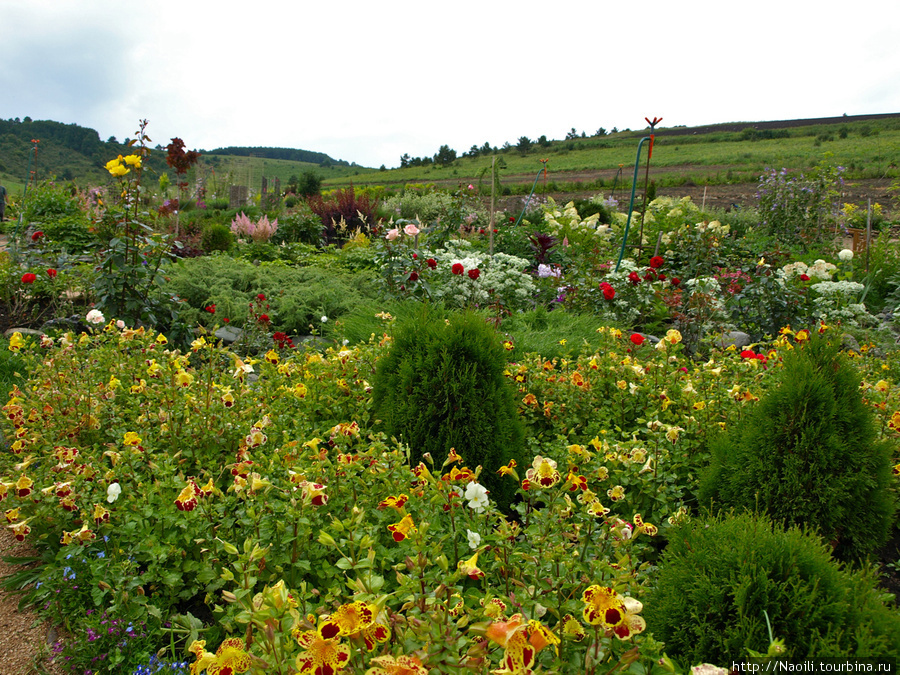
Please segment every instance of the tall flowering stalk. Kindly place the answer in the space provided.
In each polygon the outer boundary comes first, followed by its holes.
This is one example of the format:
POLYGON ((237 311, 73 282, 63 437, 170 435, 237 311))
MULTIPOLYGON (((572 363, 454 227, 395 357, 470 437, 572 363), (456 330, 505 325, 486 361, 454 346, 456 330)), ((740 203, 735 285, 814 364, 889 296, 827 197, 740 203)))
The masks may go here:
POLYGON ((121 319, 132 325, 142 325, 171 327, 175 316, 170 304, 159 288, 162 278, 161 270, 165 261, 170 258, 170 244, 167 236, 155 232, 142 221, 147 214, 141 212, 142 180, 145 159, 151 153, 148 145, 152 140, 145 134, 148 120, 141 120, 139 129, 136 133, 135 152, 127 156, 120 156, 107 162, 106 169, 115 178, 119 192, 119 202, 109 206, 101 218, 111 224, 115 233, 104 252, 94 289, 97 296, 97 307, 107 316, 121 319))

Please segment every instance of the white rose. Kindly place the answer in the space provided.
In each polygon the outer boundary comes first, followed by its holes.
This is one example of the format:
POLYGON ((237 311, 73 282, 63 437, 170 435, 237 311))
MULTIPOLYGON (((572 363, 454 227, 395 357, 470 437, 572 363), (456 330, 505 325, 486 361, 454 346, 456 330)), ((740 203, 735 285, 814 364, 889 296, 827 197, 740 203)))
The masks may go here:
POLYGON ((105 322, 105 318, 103 314, 99 310, 93 309, 86 314, 86 319, 89 323, 97 325, 105 322))

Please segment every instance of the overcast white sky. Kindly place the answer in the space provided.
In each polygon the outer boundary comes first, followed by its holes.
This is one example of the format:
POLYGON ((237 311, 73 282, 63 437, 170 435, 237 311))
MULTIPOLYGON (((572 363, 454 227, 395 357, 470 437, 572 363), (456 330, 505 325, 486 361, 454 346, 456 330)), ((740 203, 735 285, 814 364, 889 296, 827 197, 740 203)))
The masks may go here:
POLYGON ((191 149, 209 149, 229 145, 303 148, 367 166, 398 167, 400 155, 431 156, 445 143, 461 154, 473 145, 515 143, 519 137, 562 139, 570 128, 591 134, 599 128, 643 129, 645 117, 662 117, 666 126, 900 112, 900 2, 893 0, 820 1, 602 0, 467 0, 439 1, 281 0, 231 3, 200 0, 2 0, 0 8, 0 118, 48 119, 95 128, 103 139, 132 137, 140 118, 150 119, 148 133, 156 144, 180 136, 191 149))

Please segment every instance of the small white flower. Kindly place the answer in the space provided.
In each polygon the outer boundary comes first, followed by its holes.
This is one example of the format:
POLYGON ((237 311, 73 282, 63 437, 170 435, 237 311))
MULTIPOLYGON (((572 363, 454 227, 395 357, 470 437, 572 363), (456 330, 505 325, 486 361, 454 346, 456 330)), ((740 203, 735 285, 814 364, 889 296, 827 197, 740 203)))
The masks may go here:
POLYGON ((852 260, 854 255, 853 251, 850 249, 842 249, 838 254, 838 258, 842 261, 847 262, 852 260))
POLYGON ((481 535, 476 532, 466 529, 467 534, 468 544, 472 550, 476 550, 480 544, 481 540, 481 535))
POLYGON ((325 323, 328 321, 328 317, 325 315, 324 314, 321 318, 321 322, 324 323, 325 323))
POLYGON ((120 330, 125 328, 126 325, 124 321, 120 319, 116 321, 116 325, 120 330))
POLYGON ((464 498, 468 500, 468 506, 473 509, 476 513, 481 513, 488 504, 488 492, 484 486, 474 482, 469 482, 466 487, 464 498))
POLYGON ((116 482, 109 484, 107 491, 107 502, 112 503, 116 501, 120 495, 122 491, 120 484, 116 482))
POLYGON ((99 310, 93 309, 86 314, 86 319, 89 323, 97 325, 105 322, 105 318, 103 314, 99 310))

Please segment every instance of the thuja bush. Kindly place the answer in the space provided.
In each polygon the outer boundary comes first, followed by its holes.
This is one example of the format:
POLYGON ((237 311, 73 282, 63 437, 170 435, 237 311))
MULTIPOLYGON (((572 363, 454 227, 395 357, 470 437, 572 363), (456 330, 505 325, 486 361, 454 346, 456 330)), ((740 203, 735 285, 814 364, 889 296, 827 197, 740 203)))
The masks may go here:
POLYGON ((471 463, 483 467, 479 480, 501 507, 508 507, 513 495, 513 486, 499 476, 498 469, 513 460, 521 465, 524 431, 517 415, 513 391, 504 374, 506 360, 500 338, 494 329, 482 318, 473 313, 455 314, 444 320, 426 306, 417 316, 397 327, 392 349, 378 364, 373 384, 373 415, 381 419, 387 434, 395 436, 410 446, 410 462, 414 465, 428 452, 439 467, 453 447, 471 463))
POLYGON ((723 662, 746 657, 752 652, 793 657, 882 657, 900 654, 900 613, 883 605, 874 586, 874 577, 867 571, 850 571, 831 559, 827 545, 798 527, 784 530, 765 517, 743 514, 683 524, 671 532, 655 585, 646 599, 645 614, 649 630, 666 644, 667 654, 685 663, 723 662))
POLYGON ((874 418, 862 399, 859 378, 836 346, 823 336, 800 331, 795 349, 785 355, 777 386, 770 390, 751 414, 747 424, 714 441, 712 461, 699 491, 700 502, 714 507, 760 510, 784 525, 804 525, 816 529, 834 549, 835 556, 846 561, 864 557, 887 539, 895 507, 891 490, 890 441, 879 440, 874 418))

